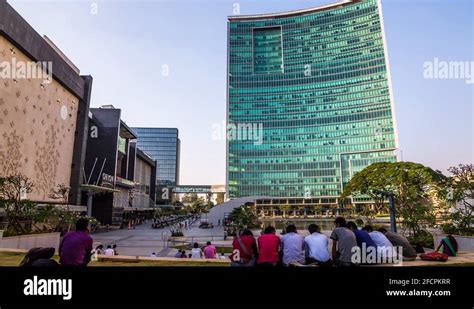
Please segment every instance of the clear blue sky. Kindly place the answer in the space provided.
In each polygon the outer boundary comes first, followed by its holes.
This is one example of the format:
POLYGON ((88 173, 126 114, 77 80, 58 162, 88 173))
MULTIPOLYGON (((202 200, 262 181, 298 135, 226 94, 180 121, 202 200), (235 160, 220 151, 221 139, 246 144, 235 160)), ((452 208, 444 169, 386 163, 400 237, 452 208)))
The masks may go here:
MULTIPOLYGON (((248 14, 292 10, 336 2, 333 0, 211 0, 115 0, 101 1, 71 0, 67 1, 9 0, 10 4, 41 34, 47 34, 80 69, 82 74, 93 75, 92 107, 109 104, 122 109, 122 118, 131 126, 179 127, 182 142, 181 184, 225 184, 225 142, 212 140, 212 125, 225 119, 226 103, 226 16, 233 14, 234 3, 238 3, 242 14, 248 14), (98 15, 91 14, 91 3, 97 3, 98 15), (169 67, 169 77, 162 76, 163 64, 169 67)), ((453 164, 474 162, 474 131, 473 84, 467 84, 462 80, 431 80, 423 78, 423 63, 437 58, 448 61, 474 61, 473 31, 474 9, 472 0, 383 0, 383 9, 391 67, 400 144, 405 161, 419 162, 444 172, 453 164)))

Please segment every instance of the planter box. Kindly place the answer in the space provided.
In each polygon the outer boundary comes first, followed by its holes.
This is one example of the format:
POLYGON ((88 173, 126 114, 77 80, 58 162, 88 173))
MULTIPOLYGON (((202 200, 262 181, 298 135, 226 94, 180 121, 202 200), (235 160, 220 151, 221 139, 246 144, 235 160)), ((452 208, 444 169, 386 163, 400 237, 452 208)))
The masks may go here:
POLYGON ((8 237, 4 237, 0 239, 0 248, 23 249, 28 250, 35 247, 51 247, 55 248, 57 254, 58 250, 60 241, 60 233, 45 233, 43 234, 32 234, 17 236, 8 237))
MULTIPOLYGON (((474 236, 468 236, 452 235, 456 240, 458 244, 458 251, 467 252, 474 252, 474 236)), ((437 247, 443 238, 447 236, 447 234, 435 234, 434 236, 434 240, 435 248, 438 248, 437 247)))

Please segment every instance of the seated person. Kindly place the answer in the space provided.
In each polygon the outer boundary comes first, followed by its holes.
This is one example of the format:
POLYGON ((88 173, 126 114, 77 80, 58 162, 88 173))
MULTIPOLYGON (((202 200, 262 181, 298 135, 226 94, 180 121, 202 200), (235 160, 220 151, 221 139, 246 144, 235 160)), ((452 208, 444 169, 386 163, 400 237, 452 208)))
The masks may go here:
POLYGON ((281 250, 283 253, 282 261, 284 266, 288 266, 293 263, 305 264, 304 251, 304 239, 302 236, 298 235, 297 230, 295 225, 291 224, 286 227, 286 233, 281 238, 281 250))
POLYGON ((276 235, 275 227, 271 226, 267 226, 264 230, 262 235, 258 238, 258 243, 259 255, 256 263, 260 266, 277 266, 279 262, 279 251, 281 242, 280 237, 276 235))
POLYGON ((367 225, 362 229, 368 232, 371 238, 375 243, 377 247, 377 255, 382 257, 383 258, 389 258, 393 257, 394 249, 392 244, 384 234, 378 231, 374 231, 372 226, 371 225, 367 225))
POLYGON ((377 246, 370 236, 368 232, 364 230, 359 230, 357 224, 352 221, 347 223, 347 227, 355 234, 358 247, 361 248, 361 251, 366 253, 365 258, 366 262, 362 264, 377 264, 376 258, 377 250, 377 246), (373 256, 372 261, 370 258, 371 253, 373 256), (365 251, 363 250, 365 245, 365 251))
POLYGON ((59 250, 60 264, 64 266, 86 266, 90 262, 93 242, 93 238, 89 235, 88 228, 89 220, 85 218, 79 218, 76 223, 76 230, 68 232, 63 238, 60 243, 59 250))
POLYGON ((451 235, 447 235, 446 237, 442 239, 436 250, 438 252, 443 253, 449 256, 456 256, 458 251, 458 245, 456 239, 451 235))
POLYGON ((347 224, 345 219, 341 217, 337 217, 334 222, 336 227, 332 232, 330 237, 333 241, 332 252, 332 258, 336 265, 340 267, 343 266, 354 266, 358 264, 352 263, 352 248, 357 246, 356 238, 353 232, 347 228, 347 224))
POLYGON ((207 259, 215 259, 217 255, 217 251, 215 246, 210 243, 212 242, 208 241, 206 244, 206 246, 203 251, 204 257, 207 259))
POLYGON ((320 227, 315 224, 310 224, 308 227, 309 235, 304 238, 305 248, 306 264, 316 263, 320 266, 332 266, 332 261, 329 253, 328 246, 328 237, 320 232, 320 227))
POLYGON ((398 247, 402 247, 402 250, 403 260, 407 261, 414 260, 415 260, 417 256, 417 252, 409 242, 407 238, 397 233, 389 231, 388 232, 384 227, 378 229, 379 232, 383 233, 392 244, 394 246, 398 247))
POLYGON ((363 230, 359 230, 356 223, 352 221, 347 223, 347 227, 355 234, 358 245, 361 249, 364 243, 365 243, 366 248, 371 247, 377 248, 375 247, 377 247, 375 243, 372 239, 367 231, 363 230))

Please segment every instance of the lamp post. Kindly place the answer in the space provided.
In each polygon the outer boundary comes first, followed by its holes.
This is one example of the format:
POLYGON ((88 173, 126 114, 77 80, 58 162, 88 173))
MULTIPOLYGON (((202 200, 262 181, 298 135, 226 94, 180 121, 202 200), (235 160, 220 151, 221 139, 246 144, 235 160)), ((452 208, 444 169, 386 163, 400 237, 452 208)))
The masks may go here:
POLYGON ((397 232, 396 219, 396 213, 394 199, 394 194, 392 191, 374 190, 374 192, 380 194, 384 197, 388 198, 389 202, 390 220, 390 227, 391 231, 395 233, 397 232))

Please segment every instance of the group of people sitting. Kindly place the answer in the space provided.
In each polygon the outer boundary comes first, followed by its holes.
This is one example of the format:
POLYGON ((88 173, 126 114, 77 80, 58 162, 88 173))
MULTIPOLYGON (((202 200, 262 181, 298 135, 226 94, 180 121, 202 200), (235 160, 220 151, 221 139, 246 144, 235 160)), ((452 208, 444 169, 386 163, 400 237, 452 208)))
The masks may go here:
POLYGON ((332 249, 329 253, 329 240, 327 236, 321 233, 320 227, 315 223, 308 226, 309 235, 305 237, 299 235, 295 225, 287 225, 285 234, 280 237, 276 234, 275 228, 271 226, 265 228, 262 235, 255 239, 251 230, 243 230, 241 234, 235 237, 233 241, 233 251, 230 257, 232 266, 264 266, 316 265, 324 267, 333 265, 340 266, 353 266, 360 263, 354 262, 353 255, 355 247, 365 248, 363 252, 374 251, 377 256, 393 254, 395 247, 400 249, 403 260, 415 260, 418 254, 405 236, 380 228, 376 231, 369 224, 360 230, 355 222, 348 222, 342 217, 337 217, 334 222, 336 226, 330 236, 332 243, 332 249))
POLYGON ((108 244, 106 249, 105 250, 103 245, 98 245, 94 251, 91 253, 94 254, 100 255, 111 256, 118 255, 117 250, 116 251, 117 246, 115 243, 113 246, 109 245, 108 244))
MULTIPOLYGON (((334 220, 335 227, 330 236, 332 243, 332 249, 329 253, 329 238, 322 233, 318 225, 312 223, 308 227, 309 234, 305 237, 299 235, 295 225, 287 225, 285 234, 281 236, 276 235, 275 227, 267 226, 257 240, 247 228, 234 238, 232 245, 232 252, 230 256, 232 266, 265 266, 316 265, 324 267, 335 265, 340 266, 353 266, 359 264, 353 260, 354 248, 365 248, 364 253, 370 248, 379 256, 392 252, 405 260, 416 260, 417 252, 404 236, 381 228, 374 230, 372 226, 368 225, 359 230, 355 222, 347 222, 343 217, 339 217, 334 220), (395 248, 399 250, 390 250, 395 248)), ((90 262, 92 254, 117 255, 116 246, 107 245, 107 249, 103 250, 103 245, 100 245, 92 252, 93 241, 88 231, 88 220, 82 217, 76 221, 76 230, 69 232, 63 237, 59 247, 60 264, 64 266, 85 266, 90 262)), ((25 257, 21 264, 25 266, 53 266, 58 264, 52 258, 54 254, 54 248, 33 248, 25 257)), ((215 246, 209 242, 201 249, 198 243, 194 243, 188 256, 185 250, 179 250, 175 257, 198 259, 226 259, 224 254, 219 255, 215 246)), ((449 234, 440 243, 436 251, 448 256, 455 256, 458 249, 457 241, 449 234)))
POLYGON ((186 250, 181 250, 181 249, 175 254, 175 258, 179 258, 202 259, 226 259, 226 257, 224 253, 220 255, 219 255, 215 246, 209 241, 208 241, 205 246, 201 248, 198 243, 194 243, 192 248, 189 254, 186 253, 186 250))

